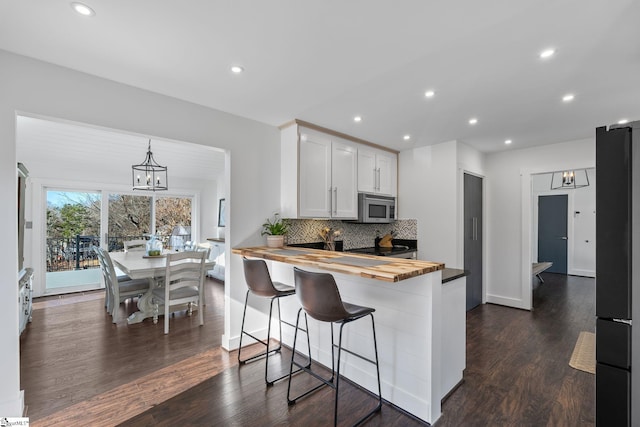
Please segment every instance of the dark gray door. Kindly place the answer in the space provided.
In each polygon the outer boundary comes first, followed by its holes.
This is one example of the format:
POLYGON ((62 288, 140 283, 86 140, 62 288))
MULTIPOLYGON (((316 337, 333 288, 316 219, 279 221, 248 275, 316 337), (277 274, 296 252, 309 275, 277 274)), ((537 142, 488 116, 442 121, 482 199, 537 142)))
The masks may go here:
POLYGON ((538 201, 538 262, 553 262, 553 266, 546 271, 549 272, 567 274, 567 227, 568 199, 568 195, 555 195, 551 196, 539 196, 538 201))
POLYGON ((464 268, 469 273, 466 279, 466 307, 467 311, 477 306, 482 303, 482 291, 483 287, 482 276, 482 196, 482 178, 464 173, 464 268))

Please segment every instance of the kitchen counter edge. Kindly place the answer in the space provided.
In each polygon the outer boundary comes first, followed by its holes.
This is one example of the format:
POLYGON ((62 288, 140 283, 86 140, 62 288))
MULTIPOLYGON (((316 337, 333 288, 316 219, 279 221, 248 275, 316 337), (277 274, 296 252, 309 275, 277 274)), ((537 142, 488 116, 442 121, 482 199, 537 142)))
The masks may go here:
POLYGON ((272 248, 264 246, 256 247, 247 247, 233 248, 232 252, 239 255, 303 266, 314 267, 333 272, 353 275, 388 282, 399 282, 410 278, 428 274, 443 269, 445 264, 436 262, 374 256, 370 255, 356 254, 295 247, 272 248), (339 263, 322 261, 328 259, 350 257, 357 259, 373 259, 382 261, 380 266, 364 266, 350 265, 339 263), (300 255, 292 255, 291 252, 300 252, 300 255))

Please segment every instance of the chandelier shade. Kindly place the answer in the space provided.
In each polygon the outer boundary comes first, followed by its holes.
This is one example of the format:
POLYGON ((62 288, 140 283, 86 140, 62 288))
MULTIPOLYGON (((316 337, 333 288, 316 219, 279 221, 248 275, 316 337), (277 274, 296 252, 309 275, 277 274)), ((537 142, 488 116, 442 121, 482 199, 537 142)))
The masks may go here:
POLYGON ((168 190, 168 181, 167 168, 166 166, 162 166, 156 162, 150 149, 151 140, 149 140, 148 150, 144 162, 140 164, 132 166, 132 180, 133 190, 154 191, 159 191, 168 190))
POLYGON ((550 190, 575 189, 590 186, 587 170, 583 169, 581 170, 571 170, 559 172, 554 172, 552 173, 550 190))

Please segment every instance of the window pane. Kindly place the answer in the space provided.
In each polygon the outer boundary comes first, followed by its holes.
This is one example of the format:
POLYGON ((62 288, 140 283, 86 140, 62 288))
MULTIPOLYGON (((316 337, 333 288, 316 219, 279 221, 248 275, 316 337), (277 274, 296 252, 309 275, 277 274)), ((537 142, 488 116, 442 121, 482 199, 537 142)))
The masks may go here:
POLYGON ((155 212, 156 224, 156 233, 162 240, 164 244, 170 248, 179 248, 186 242, 192 240, 191 231, 191 210, 192 202, 191 198, 173 197, 158 197, 156 200, 156 208, 155 212))
POLYGON ((47 247, 47 271, 61 271, 97 267, 90 247, 98 241, 100 230, 100 193, 66 191, 47 191, 47 225, 46 229, 47 247))
POLYGON ((144 238, 144 234, 151 234, 151 216, 152 198, 148 196, 109 194, 108 227, 108 251, 123 250, 124 246, 123 241, 144 238))

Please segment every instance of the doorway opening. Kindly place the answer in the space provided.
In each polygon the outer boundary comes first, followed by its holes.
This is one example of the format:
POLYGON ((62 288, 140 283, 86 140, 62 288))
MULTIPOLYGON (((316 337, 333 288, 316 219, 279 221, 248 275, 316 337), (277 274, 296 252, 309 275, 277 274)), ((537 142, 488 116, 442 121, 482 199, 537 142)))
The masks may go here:
MULTIPOLYGON (((29 166, 25 211, 26 221, 24 265, 34 268, 34 297, 95 289, 103 286, 97 261, 90 248, 94 245, 113 251, 123 248, 123 241, 158 234, 166 247, 174 247, 186 242, 205 243, 209 237, 219 237, 218 216, 218 200, 225 197, 227 173, 227 153, 220 149, 179 141, 173 141, 154 138, 154 149, 170 167, 171 186, 166 192, 133 192, 131 185, 131 165, 139 163, 140 157, 148 143, 148 137, 76 123, 19 115, 17 119, 16 155, 18 160, 29 166), (64 197, 77 217, 84 218, 84 222, 62 234, 54 235, 47 223, 48 191, 64 193, 57 198, 64 197), (64 273, 89 274, 88 270, 95 270, 96 278, 78 283, 65 280, 64 286, 52 286, 46 274, 61 271, 63 260, 68 265, 64 273), (55 237, 68 239, 59 243, 52 242, 47 249, 47 239, 55 237), (88 221, 83 215, 90 209, 88 221)), ((59 202, 59 210, 65 205, 59 202)))
POLYGON ((552 273, 589 277, 595 277, 595 202, 596 172, 595 168, 586 168, 590 184, 584 187, 572 189, 551 190, 551 181, 553 172, 535 174, 531 176, 532 204, 531 227, 532 231, 531 248, 531 263, 542 262, 553 262, 553 266, 546 271, 552 273))

